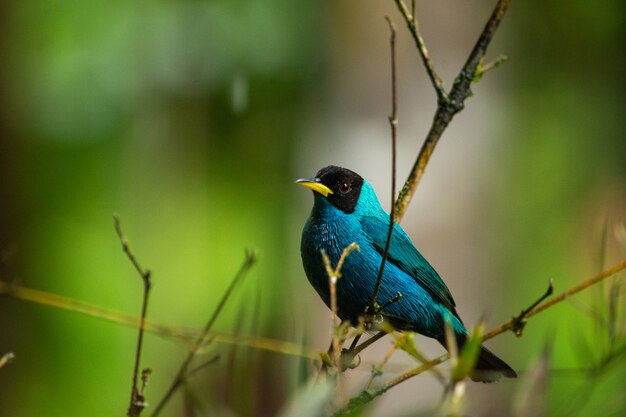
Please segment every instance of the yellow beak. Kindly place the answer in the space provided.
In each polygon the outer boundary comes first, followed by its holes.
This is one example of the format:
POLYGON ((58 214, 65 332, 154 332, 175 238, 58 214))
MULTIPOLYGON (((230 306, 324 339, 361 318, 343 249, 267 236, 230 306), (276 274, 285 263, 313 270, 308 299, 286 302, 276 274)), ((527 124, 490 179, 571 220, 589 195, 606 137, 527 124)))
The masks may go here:
POLYGON ((321 183, 319 179, 313 178, 303 178, 298 180, 294 182, 299 185, 303 186, 312 190, 319 193, 325 197, 326 197, 330 194, 333 194, 333 191, 325 185, 321 183))

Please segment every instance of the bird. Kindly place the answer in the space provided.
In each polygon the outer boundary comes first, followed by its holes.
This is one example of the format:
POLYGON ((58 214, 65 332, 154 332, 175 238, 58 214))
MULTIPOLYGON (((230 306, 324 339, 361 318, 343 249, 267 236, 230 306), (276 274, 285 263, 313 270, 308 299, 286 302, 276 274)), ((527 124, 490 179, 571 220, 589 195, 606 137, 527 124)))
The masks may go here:
MULTIPOLYGON (((314 202, 310 215, 304 225, 301 240, 301 256, 306 276, 325 304, 330 308, 329 280, 321 253, 326 253, 332 265, 337 264, 345 248, 355 242, 360 249, 346 256, 340 272, 341 278, 336 281, 336 311, 339 318, 356 326, 371 302, 388 236, 390 217, 381 206, 372 185, 358 174, 346 168, 330 165, 319 170, 315 177, 298 179, 295 183, 313 191, 314 202)), ((457 312, 455 302, 447 286, 435 270, 419 252, 409 237, 399 224, 395 223, 379 288, 377 299, 384 308, 378 314, 398 331, 411 331, 435 339, 447 349, 445 330, 446 319, 450 324, 459 347, 465 345, 469 334, 457 312)), ((503 377, 514 378, 518 376, 510 366, 481 344, 479 355, 470 379, 482 382, 493 382, 503 377)))

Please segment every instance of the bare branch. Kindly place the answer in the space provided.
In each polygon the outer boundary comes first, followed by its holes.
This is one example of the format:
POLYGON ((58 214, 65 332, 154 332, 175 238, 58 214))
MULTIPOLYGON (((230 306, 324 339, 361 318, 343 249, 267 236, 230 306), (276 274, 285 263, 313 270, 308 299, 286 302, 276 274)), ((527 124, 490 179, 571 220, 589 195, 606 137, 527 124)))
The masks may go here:
MULTIPOLYGON (((337 300, 336 291, 337 283, 340 273, 340 269, 343 263, 342 259, 344 259, 349 249, 345 248, 338 264, 337 269, 334 270, 331 265, 331 262, 326 252, 322 249, 321 253, 328 277, 331 307, 331 349, 334 365, 338 364, 341 356, 341 346, 337 330, 337 326, 336 322, 337 318, 337 300)), ((337 371, 337 384, 340 385, 339 373, 337 371)), ((322 365, 322 372, 327 369, 322 365)), ((353 245, 357 245, 353 241, 353 245)))
MULTIPOLYGON (((436 112, 431 126, 417 158, 405 183, 395 203, 396 221, 400 222, 404 215, 419 183, 424 173, 431 156, 441 136, 455 115, 463 109, 466 98, 471 95, 471 83, 475 78, 479 64, 483 60, 488 47, 509 5, 511 0, 499 0, 477 41, 467 60, 456 79, 448 95, 438 93, 439 98, 436 112)), ((411 31, 411 25, 418 26, 412 21, 416 19, 409 15, 404 4, 401 0, 395 0, 405 21, 411 31)), ((425 63, 427 71, 431 74, 432 65, 424 54, 424 50, 418 43, 418 49, 425 63)), ((431 80, 435 80, 434 76, 430 74, 431 80)))
POLYGON ((391 68, 391 100, 392 108, 389 117, 389 122, 391 130, 392 159, 391 170, 392 185, 391 188, 391 202, 389 218, 389 226, 386 241, 376 282, 369 305, 366 309, 365 313, 371 313, 375 315, 381 310, 378 304, 378 294, 387 258, 394 227, 394 218, 395 212, 394 207, 396 188, 396 150, 397 126, 398 122, 397 117, 397 98, 396 53, 396 28, 392 20, 388 16, 384 16, 389 26, 390 32, 391 68))
POLYGON ((375 378, 382 375, 383 369, 387 363, 391 358, 397 349, 397 341, 389 348, 383 360, 379 363, 375 363, 372 367, 371 374, 369 379, 366 385, 366 389, 370 389, 373 383, 375 378))
POLYGON ((424 40, 420 32, 417 18, 415 12, 415 1, 412 0, 411 11, 410 13, 403 0, 395 0, 395 2, 406 23, 415 43, 432 84, 437 94, 438 102, 442 103, 447 100, 447 95, 445 90, 443 81, 439 75, 435 71, 434 66, 431 60, 424 40))
MULTIPOLYGON (((564 292, 541 304, 535 307, 524 316, 527 319, 554 305, 559 303, 571 296, 625 269, 626 269, 626 260, 625 260, 586 280, 564 292)), ((508 330, 513 330, 517 319, 515 317, 502 325, 492 330, 483 336, 483 340, 488 340, 508 330)))
POLYGON ((220 354, 217 354, 205 362, 188 371, 187 376, 188 377, 189 377, 195 374, 200 371, 201 371, 217 362, 220 358, 220 354))
POLYGON ((120 218, 118 214, 113 215, 115 229, 121 244, 124 252, 142 279, 143 285, 143 296, 137 343, 134 366, 130 403, 126 414, 130 417, 136 417, 140 415, 143 410, 147 405, 143 392, 147 376, 140 392, 137 384, 139 376, 139 369, 142 351, 143 341, 149 294, 151 286, 151 282, 150 278, 151 274, 149 270, 144 270, 132 252, 128 241, 123 232, 121 226, 120 218))
MULTIPOLYGON (((22 301, 34 303, 72 312, 118 324, 134 328, 139 328, 139 321, 137 317, 82 301, 35 289, 26 287, 0 280, 0 295, 22 301)), ((265 351, 304 358, 319 359, 319 350, 291 342, 264 337, 239 335, 211 330, 206 336, 211 338, 217 343, 221 343, 248 347, 265 351)), ((188 327, 174 326, 146 320, 145 325, 145 331, 153 333, 163 337, 168 337, 186 341, 190 340, 194 342, 202 338, 203 330, 188 327)))
MULTIPOLYGON (((332 267, 330 259, 323 249, 321 251, 322 258, 326 271, 328 277, 330 294, 331 308, 331 346, 328 352, 333 354, 333 362, 336 367, 340 368, 341 352, 341 346, 344 342, 340 336, 340 326, 336 326, 337 310, 337 300, 336 289, 337 281, 341 276, 341 269, 345 260, 350 253, 355 250, 360 251, 358 244, 353 242, 345 248, 344 248, 336 267, 332 267)), ((322 364, 322 372, 326 371, 326 364, 322 364)), ((339 384, 339 372, 337 372, 337 380, 339 384)))
POLYGON ((526 309, 521 312, 518 316, 514 318, 514 323, 512 329, 516 336, 521 337, 525 326, 527 322, 527 317, 530 312, 531 311, 544 300, 553 294, 554 289, 553 278, 550 278, 548 288, 544 294, 530 306, 526 309))
POLYGON ((140 265, 138 261, 132 252, 128 241, 121 228, 121 224, 119 214, 115 213, 113 216, 115 229, 121 244, 124 252, 133 265, 136 270, 144 281, 145 284, 146 280, 150 286, 150 270, 144 270, 140 265))

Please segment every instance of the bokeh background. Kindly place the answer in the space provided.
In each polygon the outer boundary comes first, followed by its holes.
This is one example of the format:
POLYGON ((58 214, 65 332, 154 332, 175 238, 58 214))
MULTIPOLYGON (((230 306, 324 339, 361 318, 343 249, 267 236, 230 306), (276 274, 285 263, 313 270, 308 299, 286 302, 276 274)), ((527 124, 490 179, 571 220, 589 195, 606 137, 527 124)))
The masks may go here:
MULTIPOLYGON (((139 261, 154 273, 148 317, 162 323, 202 327, 241 263, 245 248, 257 248, 261 259, 218 319, 216 330, 288 340, 325 351, 329 338, 329 314, 307 283, 299 259, 299 233, 311 206, 311 194, 291 184, 330 163, 349 167, 371 180, 388 209, 390 176, 388 27, 382 16, 389 14, 399 27, 399 183, 405 179, 432 119, 436 98, 392 1, 333 2, 251 1, 138 1, 4 0, 0 7, 0 278, 132 314, 139 313, 142 287, 115 236, 111 214, 118 211, 139 261)), ((514 1, 488 54, 493 58, 504 52, 510 60, 473 87, 474 94, 442 138, 402 225, 446 281, 467 324, 484 318, 490 328, 516 314, 541 294, 552 276, 559 292, 626 256, 618 234, 626 213, 626 138, 624 134, 624 8, 621 0, 550 2, 514 1)), ((0 370, 0 416, 124 416, 129 397, 136 336, 133 329, 70 312, 1 297, 0 302, 0 354, 12 350, 17 359, 0 370)), ((607 332, 590 310, 604 316, 610 281, 533 319, 521 340, 507 333, 488 345, 520 371, 531 369, 546 345, 551 346, 554 373, 548 383, 547 416, 624 415, 626 366, 623 356, 596 374, 572 371, 594 365, 608 351, 607 332)), ((193 410, 184 411, 179 394, 162 415, 275 416, 315 374, 310 361, 286 355, 215 343, 203 357, 219 352, 221 360, 190 380, 187 391, 193 410)), ((450 85, 488 17, 494 1, 417 1, 420 24, 438 72, 450 85)), ((432 376, 421 376, 388 392, 368 410, 369 415, 409 415, 436 407, 443 389, 432 376)), ((147 393, 151 405, 162 396, 186 354, 184 344, 150 333, 145 339, 143 365, 154 370, 147 393)), ((524 381, 469 385, 466 408, 468 415, 511 416, 524 381)), ((369 364, 381 359, 390 344, 386 339, 364 355, 364 365, 345 376, 349 394, 357 392, 369 375, 369 364)), ((384 379, 414 365, 409 356, 397 354, 384 379)), ((432 356, 442 351, 430 341, 418 336, 418 346, 432 356)), ((615 316, 623 332, 624 309, 615 316)))

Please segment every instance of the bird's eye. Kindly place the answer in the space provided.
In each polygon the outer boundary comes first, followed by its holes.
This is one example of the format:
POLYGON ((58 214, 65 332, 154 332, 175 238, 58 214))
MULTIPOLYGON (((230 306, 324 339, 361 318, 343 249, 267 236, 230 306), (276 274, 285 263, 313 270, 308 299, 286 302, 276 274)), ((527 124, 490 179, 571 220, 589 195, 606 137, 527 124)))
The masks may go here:
POLYGON ((339 187, 339 191, 343 194, 348 193, 351 189, 350 183, 344 182, 342 183, 341 183, 339 187))

